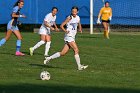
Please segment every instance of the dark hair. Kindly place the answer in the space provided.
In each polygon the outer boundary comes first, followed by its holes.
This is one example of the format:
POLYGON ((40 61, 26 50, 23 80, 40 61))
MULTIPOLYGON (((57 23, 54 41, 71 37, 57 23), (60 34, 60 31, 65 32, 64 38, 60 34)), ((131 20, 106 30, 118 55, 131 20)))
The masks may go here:
POLYGON ((19 0, 14 4, 14 8, 16 5, 17 7, 20 2, 24 2, 24 0, 19 0))
MULTIPOLYGON (((76 6, 74 6, 71 8, 71 12, 73 9, 77 9, 78 12, 79 10, 80 9, 76 6)), ((70 15, 71 19, 72 17, 72 12, 70 15)))
POLYGON ((108 1, 106 1, 105 4, 107 3, 111 3, 108 1))
POLYGON ((74 6, 71 8, 71 12, 73 9, 77 9, 78 12, 79 10, 80 9, 76 6, 74 6))
POLYGON ((58 8, 57 7, 53 7, 52 10, 52 12, 55 8, 58 12, 58 8))

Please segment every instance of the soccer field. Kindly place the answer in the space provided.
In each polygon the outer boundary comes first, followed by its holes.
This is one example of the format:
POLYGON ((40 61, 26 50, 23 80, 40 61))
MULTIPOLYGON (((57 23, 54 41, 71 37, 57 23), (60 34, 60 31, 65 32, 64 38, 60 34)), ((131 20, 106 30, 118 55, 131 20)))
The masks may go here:
MULTIPOLYGON (((11 38, 4 46, 0 47, 0 93, 140 93, 140 33, 128 34, 121 33, 117 34, 111 33, 111 40, 104 39, 102 34, 89 35, 89 33, 78 34, 76 41, 78 44, 80 51, 81 63, 90 66, 86 70, 82 71, 78 71, 76 63, 74 57, 72 49, 66 56, 56 59, 52 60, 47 66, 43 64, 44 56, 44 46, 43 46, 36 50, 33 56, 29 56, 29 47, 35 45, 39 40, 39 35, 32 33, 27 33, 23 32, 22 35, 23 35, 22 50, 27 56, 21 57, 14 56, 15 50, 16 39, 13 34, 11 38), (51 73, 51 79, 48 81, 42 81, 39 76, 41 71, 46 70, 51 73)), ((61 50, 64 44, 63 38, 64 33, 58 32, 52 34, 52 42, 50 51, 50 55, 56 52, 61 50)), ((0 40, 4 35, 6 33, 0 33, 0 40)))

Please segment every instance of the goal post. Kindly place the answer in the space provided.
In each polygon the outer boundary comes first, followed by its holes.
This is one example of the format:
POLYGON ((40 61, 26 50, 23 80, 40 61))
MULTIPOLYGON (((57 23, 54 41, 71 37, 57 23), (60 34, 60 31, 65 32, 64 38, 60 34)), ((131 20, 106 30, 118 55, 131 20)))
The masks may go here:
POLYGON ((93 9, 94 3, 93 5, 93 0, 90 0, 90 34, 93 34, 93 9))

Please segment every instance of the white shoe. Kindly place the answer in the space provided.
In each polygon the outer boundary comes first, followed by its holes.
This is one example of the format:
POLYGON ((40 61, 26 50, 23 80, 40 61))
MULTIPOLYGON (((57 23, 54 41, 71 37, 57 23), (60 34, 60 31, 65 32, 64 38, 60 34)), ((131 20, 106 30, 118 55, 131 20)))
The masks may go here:
POLYGON ((85 65, 80 65, 82 66, 78 67, 78 70, 83 70, 87 68, 89 66, 87 65, 83 66, 85 65))
POLYGON ((44 64, 45 64, 49 63, 50 59, 49 57, 45 57, 44 64))
POLYGON ((30 49, 29 47, 30 55, 33 56, 33 48, 31 47, 30 49))

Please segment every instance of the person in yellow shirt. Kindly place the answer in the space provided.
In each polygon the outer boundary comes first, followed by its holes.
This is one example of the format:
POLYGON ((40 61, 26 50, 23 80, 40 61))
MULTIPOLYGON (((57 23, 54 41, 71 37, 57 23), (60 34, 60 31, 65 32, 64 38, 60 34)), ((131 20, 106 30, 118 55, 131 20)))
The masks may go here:
POLYGON ((109 39, 109 24, 112 18, 112 10, 109 6, 109 2, 107 0, 105 3, 105 6, 101 8, 101 9, 98 16, 97 24, 101 24, 100 18, 101 18, 104 29, 104 37, 108 39, 109 39))

